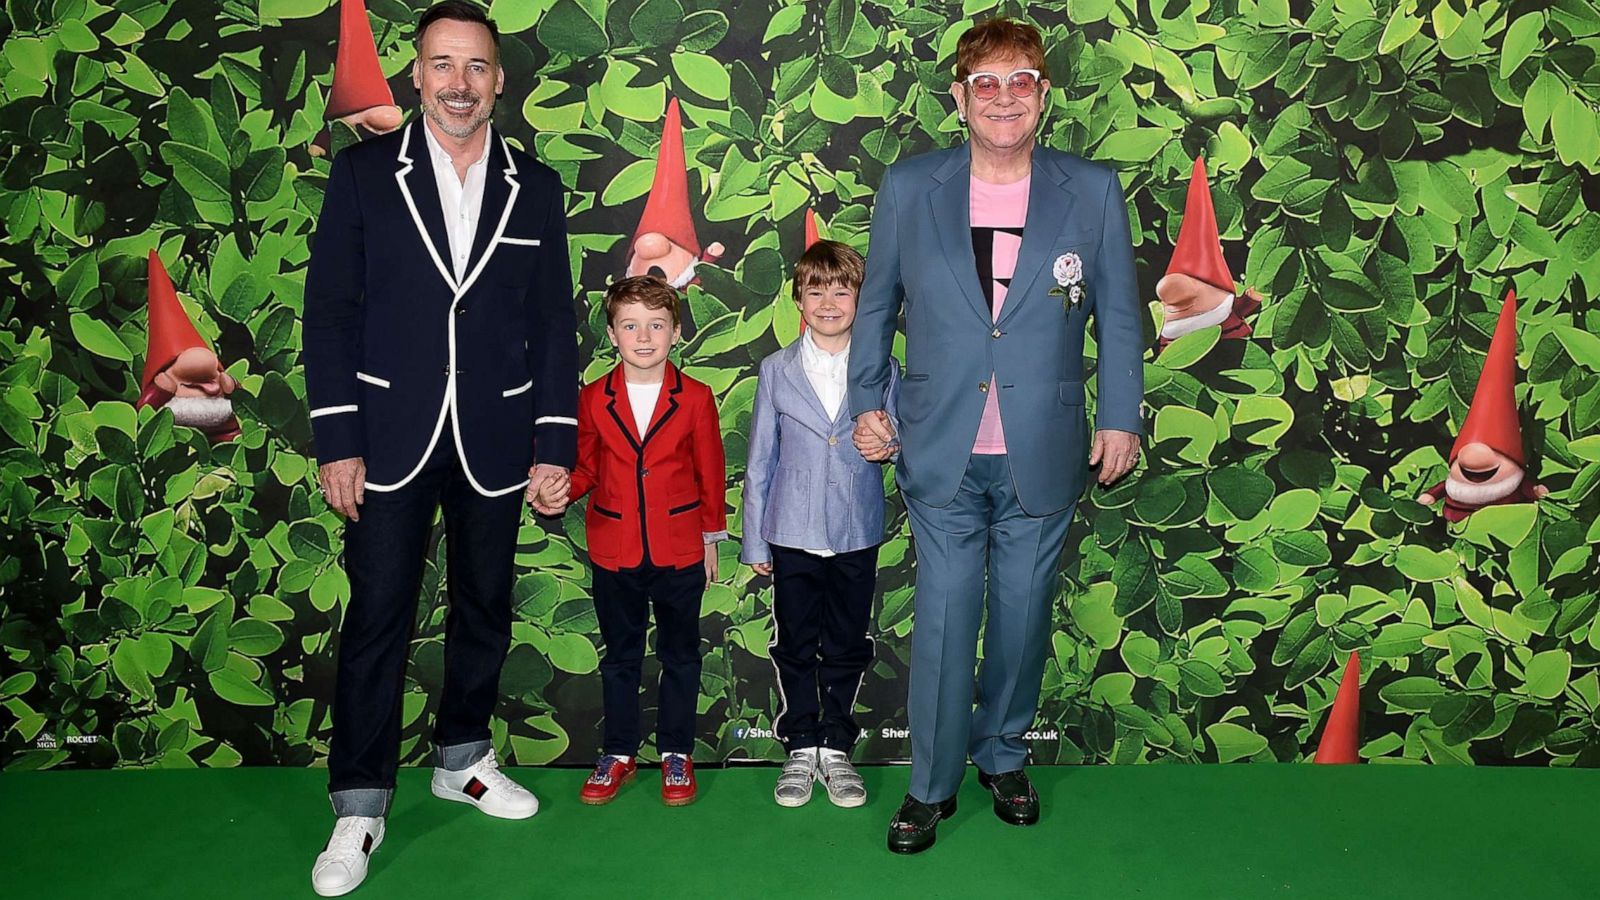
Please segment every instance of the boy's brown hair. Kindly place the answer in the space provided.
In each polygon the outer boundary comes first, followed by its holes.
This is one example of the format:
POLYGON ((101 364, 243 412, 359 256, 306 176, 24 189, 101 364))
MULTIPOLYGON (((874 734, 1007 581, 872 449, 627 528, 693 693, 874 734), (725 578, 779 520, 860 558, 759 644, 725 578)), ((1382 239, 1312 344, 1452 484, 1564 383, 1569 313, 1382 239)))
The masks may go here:
POLYGON ((837 284, 858 292, 864 277, 864 258, 847 244, 830 240, 819 240, 807 249, 796 264, 793 282, 793 294, 796 302, 800 301, 806 289, 837 284))
POLYGON ((680 326, 679 298, 677 291, 658 275, 651 274, 624 278, 612 283, 606 290, 604 304, 607 324, 612 325, 619 306, 631 303, 639 303, 652 310, 666 309, 675 328, 680 326))

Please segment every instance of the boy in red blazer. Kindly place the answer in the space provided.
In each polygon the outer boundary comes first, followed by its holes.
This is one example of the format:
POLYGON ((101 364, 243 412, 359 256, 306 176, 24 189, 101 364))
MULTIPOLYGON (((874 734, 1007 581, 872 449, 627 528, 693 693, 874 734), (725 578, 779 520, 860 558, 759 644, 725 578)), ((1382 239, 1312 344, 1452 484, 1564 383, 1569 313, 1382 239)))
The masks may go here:
POLYGON ((709 387, 682 374, 667 358, 681 332, 677 292, 658 276, 646 275, 616 281, 606 292, 607 334, 622 358, 618 367, 580 392, 578 462, 571 478, 571 497, 593 494, 585 517, 597 616, 605 646, 601 667, 605 721, 603 754, 580 792, 583 803, 604 804, 635 774, 640 735, 639 693, 646 634, 652 607, 656 625, 656 651, 661 663, 656 746, 662 757, 662 798, 667 805, 686 805, 695 799, 696 787, 691 758, 701 666, 699 615, 705 584, 717 577, 717 542, 726 539, 726 473, 717 407, 709 387))

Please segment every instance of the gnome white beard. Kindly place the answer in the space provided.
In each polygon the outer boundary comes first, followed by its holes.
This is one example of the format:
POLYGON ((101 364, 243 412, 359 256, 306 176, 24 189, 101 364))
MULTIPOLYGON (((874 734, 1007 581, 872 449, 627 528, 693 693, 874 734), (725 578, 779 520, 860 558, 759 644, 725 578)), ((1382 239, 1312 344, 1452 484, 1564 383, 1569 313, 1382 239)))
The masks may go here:
POLYGON ((1482 506, 1497 502, 1509 496, 1518 489, 1525 476, 1524 470, 1518 469, 1513 477, 1502 480, 1479 484, 1457 479, 1453 476, 1446 477, 1445 492, 1456 503, 1467 506, 1482 506))
POLYGON ((233 417, 234 413, 231 401, 225 397, 174 397, 166 403, 166 408, 171 411, 174 421, 178 424, 205 430, 215 428, 228 423, 233 417))
POLYGON ((689 285, 695 279, 695 262, 691 261, 679 275, 669 280, 669 285, 675 289, 681 290, 689 285))
POLYGON ((1171 340, 1207 327, 1220 324, 1232 314, 1235 299, 1233 294, 1228 294, 1223 302, 1213 309, 1194 316, 1178 319, 1167 319, 1163 324, 1161 337, 1171 340))

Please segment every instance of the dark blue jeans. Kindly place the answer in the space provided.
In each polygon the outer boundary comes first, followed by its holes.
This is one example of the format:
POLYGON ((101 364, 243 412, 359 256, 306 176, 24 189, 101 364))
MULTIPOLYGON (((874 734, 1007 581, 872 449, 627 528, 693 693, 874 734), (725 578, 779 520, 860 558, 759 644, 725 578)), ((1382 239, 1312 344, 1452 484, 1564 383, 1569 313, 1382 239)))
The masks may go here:
POLYGON ((330 795, 337 815, 384 815, 395 783, 408 650, 414 633, 423 565, 435 513, 442 504, 447 555, 447 612, 443 680, 433 735, 439 765, 460 770, 482 758, 490 748, 489 720, 497 702, 500 673, 510 642, 513 562, 523 504, 522 490, 487 498, 472 488, 458 458, 448 422, 434 451, 414 480, 393 491, 366 490, 359 520, 346 523, 344 562, 352 590, 339 634, 332 740, 328 762, 330 795))

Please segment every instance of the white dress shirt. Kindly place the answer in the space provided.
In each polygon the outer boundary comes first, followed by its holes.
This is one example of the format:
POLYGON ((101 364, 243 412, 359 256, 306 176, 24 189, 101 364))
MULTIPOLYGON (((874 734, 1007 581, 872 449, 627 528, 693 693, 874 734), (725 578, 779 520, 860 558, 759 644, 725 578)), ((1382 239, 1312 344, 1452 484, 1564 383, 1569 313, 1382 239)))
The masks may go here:
POLYGON ((457 175, 452 158, 435 136, 431 125, 425 122, 424 128, 446 226, 452 267, 457 283, 463 280, 481 212, 490 142, 494 140, 491 126, 487 125, 483 153, 476 161, 470 164, 464 181, 457 175))
MULTIPOLYGON (((808 382, 831 420, 837 419, 847 388, 849 345, 837 353, 831 353, 818 347, 814 341, 811 330, 807 329, 801 337, 801 363, 808 382)), ((836 555, 833 551, 823 548, 803 548, 807 553, 824 558, 836 555)))
POLYGON ((847 389, 849 345, 837 353, 830 353, 817 346, 813 339, 811 331, 807 328, 802 337, 801 357, 802 365, 808 381, 830 419, 836 419, 847 389))

